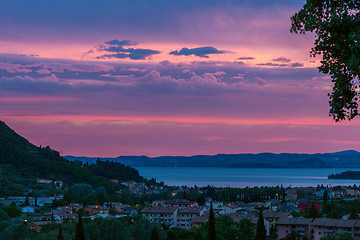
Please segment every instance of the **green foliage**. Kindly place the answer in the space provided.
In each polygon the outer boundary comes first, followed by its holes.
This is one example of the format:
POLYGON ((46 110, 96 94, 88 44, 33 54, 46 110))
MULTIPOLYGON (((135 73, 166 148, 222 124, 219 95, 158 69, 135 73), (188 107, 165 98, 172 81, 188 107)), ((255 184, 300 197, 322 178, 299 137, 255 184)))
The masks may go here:
POLYGON ((266 240, 266 231, 264 223, 264 219, 263 217, 262 210, 260 210, 258 219, 257 224, 255 239, 256 240, 266 240))
POLYGON ((115 239, 120 240, 133 240, 133 239, 129 231, 125 226, 120 220, 114 219, 110 220, 106 219, 107 220, 104 220, 100 227, 99 235, 99 239, 104 240, 111 240, 115 239))
POLYGON ((293 232, 289 233, 286 237, 280 239, 283 240, 297 240, 301 238, 299 237, 301 237, 299 233, 295 232, 293 232))
POLYGON ((213 210, 213 206, 211 202, 210 208, 208 222, 208 230, 207 239, 210 240, 216 240, 216 235, 215 222, 215 218, 213 210))
POLYGON ((19 135, 7 126, 4 122, 0 121, 0 171, 2 178, 0 184, 0 192, 2 196, 16 195, 16 193, 22 193, 24 185, 38 177, 54 180, 62 180, 66 184, 71 185, 75 183, 86 183, 94 187, 104 187, 109 194, 115 192, 117 186, 108 180, 114 178, 125 181, 130 180, 140 181, 142 179, 137 170, 119 163, 107 162, 99 161, 95 164, 84 167, 80 165, 62 158, 58 152, 48 147, 38 147, 32 144, 27 140, 19 135), (19 181, 24 178, 21 185, 9 184, 9 182, 19 181))
MULTIPOLYGON (((166 238, 166 233, 156 225, 152 223, 145 219, 140 217, 140 218, 135 219, 135 221, 129 228, 129 230, 133 238, 137 240, 148 240, 151 238, 151 234, 153 230, 154 227, 156 226, 157 228, 158 235, 160 240, 165 240, 166 238), (138 230, 141 229, 141 231, 138 230)), ((176 239, 178 238, 174 238, 172 239, 176 239)))
POLYGON ((327 177, 330 179, 360 179, 360 171, 354 171, 350 170, 350 171, 341 172, 341 173, 332 174, 327 177))
POLYGON ((2 209, 0 207, 0 222, 6 220, 10 219, 9 218, 8 213, 2 209))
POLYGON ((13 234, 12 230, 8 227, 9 228, 6 228, 0 232, 0 239, 3 240, 13 240, 13 234))
POLYGON ((64 240, 62 232, 62 229, 60 225, 59 230, 59 232, 57 238, 57 240, 64 240))
POLYGON ((328 201, 329 196, 328 195, 328 191, 329 190, 325 189, 323 195, 323 204, 326 205, 328 201))
POLYGON ((158 232, 156 227, 155 225, 151 233, 151 237, 150 240, 159 240, 159 237, 158 232))
POLYGON ((315 218, 319 216, 319 213, 317 208, 313 203, 310 207, 310 208, 305 209, 307 214, 307 217, 310 218, 315 218))
POLYGON ((29 229, 27 225, 25 224, 19 224, 15 226, 13 230, 13 240, 20 240, 29 239, 31 234, 29 229))
POLYGON ((239 230, 239 239, 246 240, 253 240, 255 237, 255 224, 252 223, 250 219, 246 218, 245 219, 241 219, 238 226, 239 230))
POLYGON ((99 238, 99 227, 96 223, 92 221, 92 222, 89 223, 84 226, 85 232, 85 236, 86 234, 87 239, 92 240, 98 240, 99 238))
POLYGON ((353 239, 350 233, 341 233, 337 235, 328 235, 320 239, 323 240, 354 240, 354 237, 353 239))
POLYGON ((216 238, 219 239, 225 239, 223 240, 230 239, 239 239, 239 230, 233 220, 228 216, 224 215, 217 218, 216 219, 216 238))
POLYGON ((79 184, 74 184, 71 189, 72 192, 79 195, 82 198, 87 198, 91 195, 93 191, 93 187, 91 185, 83 183, 79 184))
POLYGON ((359 86, 360 70, 360 11, 359 13, 360 3, 358 0, 307 0, 302 9, 291 18, 292 23, 291 32, 297 33, 314 32, 316 35, 315 46, 311 51, 311 56, 322 55, 321 65, 318 70, 325 74, 330 74, 333 84, 333 91, 329 94, 330 100, 330 113, 336 121, 351 119, 358 115, 358 102, 359 98, 357 90, 359 86))
POLYGON ((79 216, 78 221, 77 223, 75 233, 75 240, 85 240, 85 236, 83 223, 82 222, 82 217, 80 213, 79 216))
POLYGON ((108 161, 101 161, 99 158, 96 162, 96 164, 92 164, 87 167, 90 171, 94 173, 95 175, 104 177, 108 179, 117 179, 120 181, 124 181, 133 180, 139 182, 143 180, 143 179, 139 174, 139 172, 135 169, 118 162, 108 161))
POLYGON ((18 207, 13 203, 8 206, 4 207, 3 209, 7 214, 11 218, 20 216, 21 212, 21 209, 18 207))

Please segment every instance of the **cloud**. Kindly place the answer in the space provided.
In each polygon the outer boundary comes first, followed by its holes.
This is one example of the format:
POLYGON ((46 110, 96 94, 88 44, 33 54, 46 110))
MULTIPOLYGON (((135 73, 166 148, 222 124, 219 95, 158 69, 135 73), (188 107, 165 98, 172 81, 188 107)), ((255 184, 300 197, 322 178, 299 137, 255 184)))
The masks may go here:
POLYGON ((288 65, 287 64, 283 64, 271 63, 260 63, 255 65, 262 66, 266 66, 281 67, 287 67, 288 65))
POLYGON ((295 62, 297 63, 292 63, 288 66, 293 67, 302 67, 305 65, 303 63, 295 62))
POLYGON ((280 58, 273 59, 273 61, 280 62, 284 62, 288 63, 292 60, 284 57, 278 57, 280 58))
POLYGON ((210 57, 207 55, 212 54, 220 54, 224 53, 224 51, 216 49, 215 47, 207 46, 203 47, 193 48, 190 49, 185 47, 180 50, 173 51, 168 54, 175 55, 182 55, 187 56, 194 55, 200 57, 206 58, 210 57))
POLYGON ((145 49, 137 48, 139 49, 131 48, 124 48, 124 46, 126 46, 137 45, 138 43, 134 41, 124 40, 118 41, 120 40, 113 39, 115 40, 108 41, 98 49, 101 52, 110 52, 114 54, 104 54, 95 58, 99 59, 112 58, 122 59, 124 59, 128 58, 134 60, 141 60, 146 59, 151 56, 160 53, 160 51, 149 49, 145 49))
POLYGON ((237 58, 237 60, 253 60, 256 58, 252 57, 241 57, 237 58))
POLYGON ((139 44, 135 41, 125 40, 118 41, 120 40, 115 39, 113 40, 111 40, 104 43, 107 44, 112 45, 123 46, 127 46, 135 45, 139 44))

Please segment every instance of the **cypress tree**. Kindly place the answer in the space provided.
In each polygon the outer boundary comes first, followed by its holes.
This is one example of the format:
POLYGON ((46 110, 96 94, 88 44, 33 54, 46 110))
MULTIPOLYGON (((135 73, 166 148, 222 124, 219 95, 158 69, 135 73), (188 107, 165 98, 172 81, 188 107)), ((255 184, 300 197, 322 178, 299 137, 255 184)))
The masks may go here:
POLYGON ((216 240, 216 236, 215 223, 215 217, 214 215, 212 202, 210 206, 210 207, 208 223, 209 223, 208 228, 208 232, 207 239, 210 240, 216 240))
POLYGON ((262 210, 260 210, 259 217, 257 223, 257 227, 256 231, 255 240, 266 240, 266 231, 264 223, 264 219, 263 217, 262 210))
POLYGON ((156 226, 154 226, 154 227, 151 234, 151 238, 149 239, 154 240, 159 240, 158 232, 156 228, 156 226))
POLYGON ((202 236, 199 230, 200 229, 197 229, 194 236, 194 240, 202 240, 202 236))
POLYGON ((328 191, 326 188, 323 194, 323 204, 326 205, 328 201, 328 191))
POLYGON ((62 229, 60 225, 59 230, 59 231, 58 235, 57 240, 64 240, 62 232, 62 229))
POLYGON ((82 221, 81 213, 79 213, 79 216, 78 221, 76 227, 75 236, 75 240, 85 240, 85 236, 84 229, 82 221))

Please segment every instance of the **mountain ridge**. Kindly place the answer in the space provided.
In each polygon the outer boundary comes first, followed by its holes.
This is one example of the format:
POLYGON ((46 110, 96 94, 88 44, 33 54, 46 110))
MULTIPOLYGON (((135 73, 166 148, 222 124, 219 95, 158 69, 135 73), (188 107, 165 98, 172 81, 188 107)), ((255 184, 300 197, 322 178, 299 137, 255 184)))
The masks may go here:
MULTIPOLYGON (((346 150, 344 151, 329 153, 317 153, 313 154, 299 153, 252 153, 230 154, 203 155, 185 156, 168 156, 150 157, 142 155, 143 156, 121 156, 113 158, 102 158, 107 160, 116 161, 134 167, 214 167, 237 168, 313 168, 360 168, 360 152, 353 150, 346 150)), ((97 159, 96 158, 86 157, 78 157, 69 155, 64 157, 71 161, 78 160, 84 162, 91 162, 97 159)))

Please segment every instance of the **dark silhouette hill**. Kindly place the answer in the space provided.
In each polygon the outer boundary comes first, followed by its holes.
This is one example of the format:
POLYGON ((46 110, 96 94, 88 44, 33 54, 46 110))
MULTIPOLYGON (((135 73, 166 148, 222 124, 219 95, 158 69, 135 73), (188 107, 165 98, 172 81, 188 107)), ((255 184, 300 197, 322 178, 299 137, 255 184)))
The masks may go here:
POLYGON ((36 146, 10 128, 2 121, 0 121, 0 169, 2 173, 10 172, 15 172, 29 178, 46 178, 54 180, 61 180, 67 183, 88 183, 94 186, 104 186, 111 185, 109 179, 115 178, 121 180, 131 180, 140 181, 142 179, 137 170, 119 163, 112 163, 108 161, 98 161, 91 165, 83 166, 77 162, 70 161, 60 156, 59 152, 52 149, 48 146, 46 147, 36 146))

